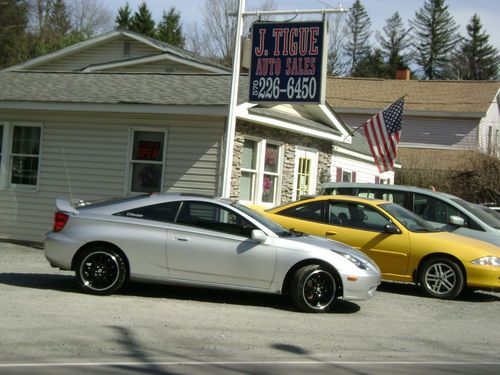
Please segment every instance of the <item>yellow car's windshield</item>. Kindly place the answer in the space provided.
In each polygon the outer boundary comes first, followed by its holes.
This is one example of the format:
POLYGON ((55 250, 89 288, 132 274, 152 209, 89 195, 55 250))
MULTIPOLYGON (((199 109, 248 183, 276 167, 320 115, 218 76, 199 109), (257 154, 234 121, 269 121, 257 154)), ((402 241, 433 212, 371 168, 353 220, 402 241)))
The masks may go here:
POLYGON ((385 203, 378 206, 386 211, 400 222, 404 226, 409 230, 413 232, 432 232, 441 231, 441 229, 437 229, 429 223, 412 212, 397 204, 391 203, 385 203))

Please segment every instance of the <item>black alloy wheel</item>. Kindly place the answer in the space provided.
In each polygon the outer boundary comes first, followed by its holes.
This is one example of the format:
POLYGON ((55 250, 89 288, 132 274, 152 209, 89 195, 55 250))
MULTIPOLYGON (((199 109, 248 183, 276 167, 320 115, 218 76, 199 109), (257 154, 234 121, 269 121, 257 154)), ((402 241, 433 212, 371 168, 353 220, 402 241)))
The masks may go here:
POLYGON ((117 291, 125 283, 127 276, 127 269, 124 260, 120 254, 114 250, 103 247, 97 247, 86 250, 80 257, 76 265, 76 277, 81 288, 88 293, 100 295, 108 295, 117 291))
POLYGON ((301 310, 305 312, 312 312, 319 313, 329 311, 335 299, 337 287, 334 277, 330 271, 318 265, 309 265, 301 268, 297 271, 294 277, 292 287, 292 299, 295 305, 301 310))

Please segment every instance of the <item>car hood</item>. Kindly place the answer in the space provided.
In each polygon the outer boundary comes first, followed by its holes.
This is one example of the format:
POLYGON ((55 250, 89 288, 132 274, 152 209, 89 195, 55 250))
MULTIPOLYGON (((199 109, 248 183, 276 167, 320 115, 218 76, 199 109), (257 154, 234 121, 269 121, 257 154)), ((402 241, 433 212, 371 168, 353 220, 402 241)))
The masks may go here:
POLYGON ((468 260, 472 260, 484 256, 488 256, 488 255, 500 257, 500 247, 490 243, 473 238, 442 231, 444 232, 419 233, 413 232, 411 235, 412 247, 418 244, 419 247, 423 247, 428 251, 436 252, 443 251, 447 252, 452 251, 456 252, 459 251, 467 255, 468 260))
POLYGON ((357 250, 350 246, 344 244, 340 242, 322 237, 312 235, 302 234, 301 235, 287 238, 288 241, 292 241, 299 244, 305 244, 310 245, 327 250, 333 251, 337 252, 338 251, 352 255, 364 260, 370 263, 374 263, 372 259, 362 252, 357 250))

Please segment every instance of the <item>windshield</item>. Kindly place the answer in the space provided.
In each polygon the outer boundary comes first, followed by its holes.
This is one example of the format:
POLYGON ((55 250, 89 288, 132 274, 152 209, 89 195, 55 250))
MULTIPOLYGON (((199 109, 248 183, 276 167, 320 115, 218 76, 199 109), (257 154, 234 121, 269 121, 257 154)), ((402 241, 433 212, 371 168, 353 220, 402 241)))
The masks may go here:
POLYGON ((413 232, 431 232, 442 231, 439 229, 437 229, 429 223, 421 218, 417 215, 401 206, 397 204, 391 203, 384 203, 379 206, 389 213, 391 215, 397 219, 404 227, 413 232))
POLYGON ((474 215, 487 225, 496 229, 500 229, 500 219, 498 219, 493 215, 485 211, 483 207, 473 203, 471 203, 459 198, 453 198, 452 200, 457 204, 463 207, 474 215))
POLYGON ((291 232, 279 224, 264 216, 258 213, 258 212, 238 203, 232 203, 231 205, 236 208, 248 215, 254 219, 280 237, 284 237, 291 236, 291 232))

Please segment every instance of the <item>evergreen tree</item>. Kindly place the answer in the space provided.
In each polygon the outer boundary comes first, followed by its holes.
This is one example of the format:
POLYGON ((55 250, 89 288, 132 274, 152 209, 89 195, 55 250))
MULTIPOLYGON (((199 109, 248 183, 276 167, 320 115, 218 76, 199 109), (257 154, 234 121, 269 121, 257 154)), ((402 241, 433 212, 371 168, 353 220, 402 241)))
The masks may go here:
POLYGON ((356 69, 357 63, 366 56, 369 52, 370 47, 368 41, 370 37, 371 33, 370 29, 371 25, 371 21, 363 5, 360 0, 356 0, 350 9, 350 12, 347 19, 346 31, 348 40, 345 47, 345 51, 348 58, 350 74, 352 75, 356 69))
POLYGON ((134 14, 131 20, 130 25, 130 30, 141 34, 147 36, 155 38, 155 23, 149 10, 145 2, 142 2, 138 9, 134 14))
POLYGON ((167 14, 164 10, 163 13, 162 20, 158 23, 157 30, 157 39, 178 47, 184 47, 185 39, 183 33, 182 26, 180 22, 180 12, 177 12, 174 7, 171 7, 167 14))
POLYGON ((415 18, 411 23, 414 29, 416 63, 422 68, 425 79, 442 79, 447 75, 446 69, 449 65, 450 59, 453 51, 459 39, 457 32, 458 27, 453 18, 448 11, 448 6, 444 4, 444 0, 426 0, 423 7, 418 10, 415 14, 415 18))
POLYGON ((25 33, 28 23, 28 3, 24 0, 0 0, 0 69, 23 61, 26 57, 27 49, 25 33))
POLYGON ((123 29, 130 29, 131 25, 132 16, 131 15, 131 9, 128 3, 129 2, 127 2, 124 7, 120 7, 118 10, 118 13, 115 19, 118 28, 123 29))
POLYGON ((386 72, 389 78, 394 78, 398 68, 408 68, 409 55, 406 51, 410 48, 409 34, 409 30, 404 27, 402 20, 398 12, 396 12, 386 20, 386 24, 383 28, 383 34, 377 31, 377 39, 381 48, 381 53, 386 62, 386 72))
POLYGON ((359 60, 354 69, 352 76, 355 77, 378 78, 395 78, 389 76, 388 66, 384 60, 383 56, 383 52, 378 48, 372 51, 371 50, 359 60))
POLYGON ((482 25, 479 16, 475 13, 467 27, 468 38, 464 39, 459 50, 459 55, 464 63, 461 79, 470 80, 484 80, 497 79, 499 71, 500 57, 497 49, 488 43, 489 39, 489 35, 482 31, 482 25))

